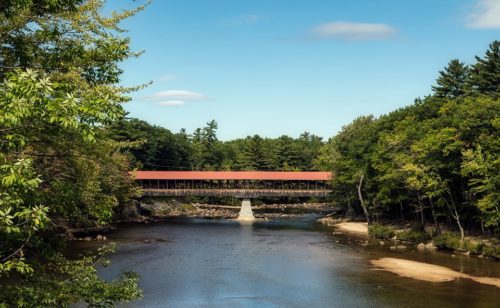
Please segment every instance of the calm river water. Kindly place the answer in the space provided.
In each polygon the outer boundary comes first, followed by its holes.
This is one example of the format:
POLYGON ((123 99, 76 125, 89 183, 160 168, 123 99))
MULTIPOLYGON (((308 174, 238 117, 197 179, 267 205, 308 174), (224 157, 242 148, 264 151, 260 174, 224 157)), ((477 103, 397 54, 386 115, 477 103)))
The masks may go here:
MULTIPOLYGON (((473 275, 500 277, 500 267, 497 262, 462 256, 453 257, 449 254, 412 251, 397 252, 377 245, 362 247, 355 237, 327 235, 325 229, 315 223, 315 215, 305 215, 299 218, 287 219, 271 222, 258 222, 251 225, 244 225, 234 221, 179 218, 152 224, 124 224, 106 236, 118 244, 117 252, 111 256, 112 265, 101 270, 101 275, 107 279, 113 279, 123 271, 134 271, 140 275, 140 285, 144 292, 144 299, 123 307, 500 307, 500 290, 494 286, 482 285, 466 279, 443 283, 431 283, 400 277, 385 271, 374 270, 368 260, 386 256, 410 259, 442 265, 473 275)), ((75 242, 71 248, 73 252, 91 249, 97 242, 75 242)))

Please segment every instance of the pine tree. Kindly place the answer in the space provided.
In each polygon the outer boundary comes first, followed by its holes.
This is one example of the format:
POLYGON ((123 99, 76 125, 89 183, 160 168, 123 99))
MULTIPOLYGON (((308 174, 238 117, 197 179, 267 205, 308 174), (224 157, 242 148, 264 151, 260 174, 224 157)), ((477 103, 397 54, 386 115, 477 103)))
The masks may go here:
POLYGON ((481 94, 485 94, 495 98, 500 97, 500 41, 495 41, 490 44, 490 47, 483 58, 476 56, 477 63, 472 66, 470 77, 470 84, 473 91, 481 94))
POLYGON ((457 59, 452 59, 444 70, 439 72, 440 76, 436 81, 437 85, 432 87, 433 90, 436 96, 440 97, 451 98, 455 98, 463 96, 466 92, 467 82, 469 75, 469 67, 462 62, 457 59))
POLYGON ((242 159, 240 163, 243 169, 256 170, 267 170, 271 169, 270 165, 271 163, 265 149, 264 139, 257 135, 252 136, 254 137, 247 137, 246 141, 242 150, 242 159))

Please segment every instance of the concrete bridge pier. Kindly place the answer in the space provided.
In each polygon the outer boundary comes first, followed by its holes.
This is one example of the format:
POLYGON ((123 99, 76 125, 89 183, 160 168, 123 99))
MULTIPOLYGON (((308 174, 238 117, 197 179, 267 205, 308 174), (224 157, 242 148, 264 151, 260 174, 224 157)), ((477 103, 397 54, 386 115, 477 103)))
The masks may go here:
POLYGON ((243 221, 249 221, 247 222, 253 221, 255 220, 255 216, 254 218, 253 213, 251 205, 251 200, 249 199, 243 199, 242 201, 241 208, 239 213, 238 220, 243 221))

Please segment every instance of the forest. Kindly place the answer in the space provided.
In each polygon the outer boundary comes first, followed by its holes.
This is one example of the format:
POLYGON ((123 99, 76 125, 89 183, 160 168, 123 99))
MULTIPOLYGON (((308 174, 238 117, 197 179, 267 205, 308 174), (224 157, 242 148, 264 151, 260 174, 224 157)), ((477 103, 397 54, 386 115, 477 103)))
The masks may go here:
POLYGON ((141 297, 137 277, 132 273, 125 273, 115 281, 104 281, 97 275, 96 264, 107 265, 106 256, 114 247, 103 248, 98 254, 74 260, 63 255, 69 229, 106 225, 114 220, 121 207, 140 197, 140 191, 128 172, 133 169, 162 170, 325 170, 334 172, 332 199, 352 218, 362 217, 371 223, 400 220, 435 225, 437 233, 443 224, 459 232, 461 240, 469 233, 482 233, 495 237, 499 236, 500 164, 500 41, 495 41, 470 65, 454 59, 440 72, 430 94, 403 108, 378 117, 369 115, 358 117, 327 141, 306 131, 297 138, 286 136, 267 138, 256 135, 224 142, 217 138, 217 124, 214 120, 192 132, 175 132, 128 116, 123 106, 130 98, 130 93, 143 87, 126 88, 120 85, 121 63, 142 53, 130 48, 130 41, 119 23, 145 9, 144 5, 107 16, 102 15, 104 2, 96 0, 45 0, 19 1, 13 0, 0 3, 0 285, 0 306, 65 306, 82 301, 91 306, 107 306, 141 297))

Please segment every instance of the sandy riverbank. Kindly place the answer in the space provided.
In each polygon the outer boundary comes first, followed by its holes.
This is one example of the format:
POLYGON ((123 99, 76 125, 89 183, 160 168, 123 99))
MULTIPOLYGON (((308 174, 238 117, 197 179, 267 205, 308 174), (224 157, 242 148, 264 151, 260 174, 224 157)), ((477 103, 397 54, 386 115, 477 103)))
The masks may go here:
POLYGON ((500 278, 486 277, 476 277, 455 271, 451 269, 441 266, 425 263, 402 259, 392 258, 382 258, 377 260, 371 260, 370 262, 378 268, 391 272, 403 277, 407 277, 415 279, 433 282, 443 282, 450 281, 461 278, 471 279, 479 283, 492 285, 500 288, 500 278))
POLYGON ((343 223, 340 223, 333 225, 339 229, 344 231, 368 235, 368 225, 367 223, 357 222, 347 222, 343 223))

